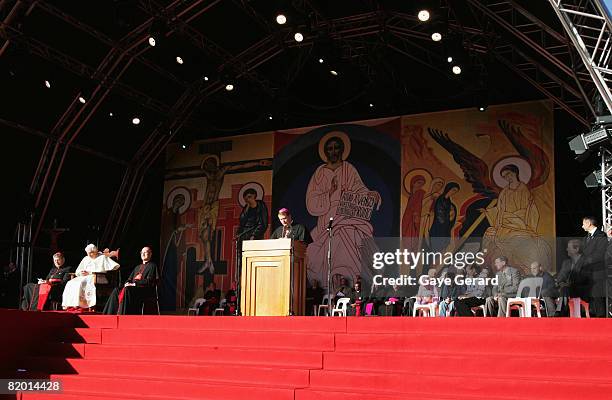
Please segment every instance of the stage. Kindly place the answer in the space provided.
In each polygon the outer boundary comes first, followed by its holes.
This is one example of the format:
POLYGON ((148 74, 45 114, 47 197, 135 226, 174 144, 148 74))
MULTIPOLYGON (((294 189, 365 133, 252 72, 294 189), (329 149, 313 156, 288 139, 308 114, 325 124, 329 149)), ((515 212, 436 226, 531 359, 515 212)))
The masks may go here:
POLYGON ((298 317, 223 317, 79 315, 60 312, 27 312, 0 310, 5 329, 1 335, 4 346, 3 377, 59 379, 64 387, 62 394, 26 393, 8 398, 33 399, 227 399, 305 400, 326 399, 360 400, 441 399, 608 399, 612 390, 612 322, 606 319, 524 318, 298 317))

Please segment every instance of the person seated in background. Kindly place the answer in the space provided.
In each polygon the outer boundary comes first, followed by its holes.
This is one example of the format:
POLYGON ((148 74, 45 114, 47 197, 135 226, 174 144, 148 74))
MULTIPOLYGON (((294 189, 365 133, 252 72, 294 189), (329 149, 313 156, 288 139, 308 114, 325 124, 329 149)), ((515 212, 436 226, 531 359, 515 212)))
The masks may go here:
POLYGON ((504 317, 506 316, 507 298, 516 297, 520 278, 519 272, 516 268, 509 266, 507 257, 503 256, 500 256, 495 259, 494 264, 497 271, 498 285, 494 286, 492 296, 488 297, 486 300, 487 315, 491 316, 504 317))
POLYGON ((367 299, 361 289, 361 282, 356 282, 353 289, 347 297, 351 300, 347 308, 347 316, 357 316, 364 315, 364 306, 367 299))
POLYGON ((385 297, 382 302, 378 308, 377 315, 392 316, 398 316, 402 314, 403 303, 405 298, 397 285, 392 285, 391 287, 387 287, 387 289, 385 292, 385 297))
POLYGON ((554 317, 556 309, 556 300, 559 296, 559 292, 557 288, 556 283, 552 275, 545 269, 543 265, 536 261, 536 262, 531 263, 530 268, 531 274, 535 277, 542 277, 543 283, 539 294, 545 303, 547 316, 550 317, 554 317))
POLYGON ((443 284, 440 291, 440 300, 439 317, 448 317, 452 315, 454 311, 454 302, 458 300, 461 295, 465 292, 465 287, 462 285, 457 285, 455 279, 456 275, 463 275, 463 270, 457 270, 456 272, 448 271, 444 277, 450 279, 450 284, 443 284))
POLYGON ((117 252, 110 252, 107 248, 103 253, 98 251, 98 248, 92 244, 88 244, 85 249, 86 255, 80 263, 75 273, 76 277, 67 282, 63 294, 62 307, 65 309, 75 309, 79 308, 84 309, 88 308, 90 309, 96 305, 96 290, 94 273, 103 273, 117 269, 121 266, 110 257, 117 257, 117 252))
POLYGON ((340 286, 335 289, 332 293, 334 293, 334 298, 332 304, 333 305, 335 305, 338 299, 344 297, 349 297, 353 289, 349 286, 348 281, 346 277, 342 277, 340 280, 340 286))
POLYGON ((205 302, 200 306, 199 313, 200 316, 208 316, 213 314, 216 308, 219 308, 221 297, 221 293, 220 289, 217 289, 215 283, 211 282, 208 287, 204 295, 205 302))
POLYGON ((380 306, 384 307, 384 302, 386 298, 386 292, 384 287, 380 284, 373 284, 370 290, 370 294, 365 301, 363 308, 364 312, 364 315, 382 315, 379 313, 384 313, 384 309, 383 311, 380 306))
MULTIPOLYGON (((437 285, 425 284, 427 285, 420 284, 416 297, 415 301, 415 305, 420 305, 431 304, 435 310, 439 300, 439 294, 437 285)), ((430 268, 427 275, 429 279, 435 278, 436 274, 436 268, 430 268)))
MULTIPOLYGON (((474 307, 478 307, 485 304, 486 301, 484 297, 485 285, 476 280, 465 285, 465 290, 463 294, 459 295, 457 300, 454 301, 454 308, 456 316, 466 316, 473 317, 474 315, 471 310, 474 307)), ((488 278, 488 269, 484 268, 481 272, 478 265, 473 264, 466 267, 466 278, 488 278)))
POLYGON ((37 284, 33 283, 29 283, 24 286, 21 307, 22 310, 41 311, 48 308, 48 303, 52 301, 61 301, 61 297, 63 292, 65 283, 69 280, 70 267, 65 267, 65 257, 61 252, 57 252, 52 257, 54 266, 50 270, 45 279, 39 279, 37 284))
POLYGON ((103 310, 103 314, 118 314, 122 315, 131 314, 140 314, 144 312, 143 306, 145 301, 155 297, 155 287, 159 279, 157 265, 151 261, 152 251, 150 247, 143 247, 140 253, 142 263, 136 266, 122 288, 115 288, 111 294, 103 310))
POLYGON ((224 315, 235 315, 237 307, 236 281, 233 281, 230 289, 226 292, 225 297, 224 315))
POLYGON ((568 301, 570 296, 569 291, 570 291, 572 271, 579 269, 579 264, 582 254, 581 250, 582 242, 578 239, 570 239, 567 244, 566 253, 567 251, 568 258, 563 261, 560 269, 555 278, 556 283, 559 288, 559 293, 560 297, 556 309, 555 316, 569 316, 569 310, 568 301))
POLYGON ((322 304, 323 298, 323 288, 320 287, 318 280, 314 279, 311 286, 306 289, 306 315, 312 315, 313 309, 314 306, 322 304))

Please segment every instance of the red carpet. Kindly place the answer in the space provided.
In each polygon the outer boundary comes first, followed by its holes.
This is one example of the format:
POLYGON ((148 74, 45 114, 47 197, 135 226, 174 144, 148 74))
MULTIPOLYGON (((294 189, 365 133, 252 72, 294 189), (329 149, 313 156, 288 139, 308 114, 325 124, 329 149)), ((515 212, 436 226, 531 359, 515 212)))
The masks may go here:
POLYGON ((7 326, 16 328, 3 333, 3 343, 17 343, 3 362, 7 375, 19 368, 27 370, 27 376, 60 379, 65 390, 62 394, 20 394, 21 399, 212 399, 314 400, 319 399, 365 400, 434 399, 612 399, 612 320, 457 318, 358 318, 298 317, 281 318, 146 316, 122 316, 70 315, 62 313, 30 313, 2 310, 0 316, 7 326), (27 326, 26 330, 16 331, 18 326, 27 326))

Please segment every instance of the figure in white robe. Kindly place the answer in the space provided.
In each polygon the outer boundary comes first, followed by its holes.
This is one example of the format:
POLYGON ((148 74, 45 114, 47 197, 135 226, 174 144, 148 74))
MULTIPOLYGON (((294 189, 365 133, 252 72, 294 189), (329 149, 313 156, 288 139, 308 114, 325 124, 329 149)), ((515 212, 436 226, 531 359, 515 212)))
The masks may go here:
POLYGON ((362 248, 365 240, 373 237, 373 229, 370 221, 360 218, 337 214, 342 192, 349 192, 363 194, 371 194, 376 197, 378 206, 380 206, 380 195, 376 192, 370 191, 362 181, 358 171, 348 161, 343 161, 346 157, 344 153, 346 145, 342 139, 349 141, 346 135, 339 133, 339 137, 333 136, 326 141, 323 148, 328 162, 317 169, 311 178, 306 192, 306 206, 309 213, 317 217, 317 224, 311 232, 313 243, 307 247, 308 268, 308 280, 316 279, 327 284, 327 268, 328 235, 327 228, 331 217, 333 217, 332 262, 332 277, 340 275, 345 277, 354 278, 359 275, 364 278, 364 274, 361 270, 362 248))
POLYGON ((63 294, 62 308, 66 309, 70 307, 90 308, 96 306, 96 290, 94 282, 94 273, 102 273, 118 269, 120 265, 110 258, 114 252, 110 252, 100 253, 95 245, 91 244, 84 249, 88 255, 84 257, 77 268, 75 273, 76 277, 67 282, 63 294))

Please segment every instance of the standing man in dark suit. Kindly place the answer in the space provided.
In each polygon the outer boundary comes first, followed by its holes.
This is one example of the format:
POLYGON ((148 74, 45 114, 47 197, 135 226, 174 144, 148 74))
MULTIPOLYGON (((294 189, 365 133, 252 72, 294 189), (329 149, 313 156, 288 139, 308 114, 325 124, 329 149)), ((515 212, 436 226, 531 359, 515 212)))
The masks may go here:
POLYGON ((278 212, 278 218, 282 225, 275 229, 270 238, 272 239, 287 238, 304 242, 307 245, 313 242, 309 231, 304 225, 293 222, 289 209, 285 208, 281 208, 278 212))
POLYGON ((497 272, 498 285, 493 287, 493 296, 487 298, 486 303, 487 315, 501 317, 506 317, 507 299, 516 296, 520 279, 519 273, 517 269, 508 265, 508 259, 504 256, 499 256, 494 262, 497 272))
POLYGON ((607 236, 602 230, 598 228, 598 223, 596 218, 591 216, 583 217, 582 228, 587 234, 583 242, 583 255, 581 259, 582 284, 580 288, 579 296, 584 300, 589 301, 591 315, 598 317, 605 317, 605 269, 605 256, 608 243, 607 236))

